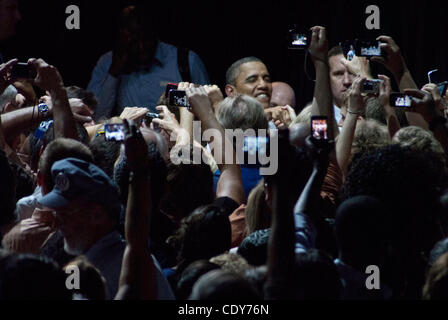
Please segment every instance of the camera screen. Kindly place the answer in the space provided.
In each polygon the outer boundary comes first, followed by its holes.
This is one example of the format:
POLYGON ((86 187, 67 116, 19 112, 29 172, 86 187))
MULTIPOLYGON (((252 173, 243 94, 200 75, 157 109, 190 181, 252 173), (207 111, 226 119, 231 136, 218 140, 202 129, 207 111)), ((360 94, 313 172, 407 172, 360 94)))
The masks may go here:
POLYGON ((306 46, 307 44, 307 36, 303 34, 293 34, 292 37, 292 43, 291 41, 292 46, 306 46))
POLYGON ((186 95, 185 91, 177 90, 170 90, 170 105, 174 106, 185 107, 189 107, 188 99, 186 95))
POLYGON ((397 107, 410 107, 411 105, 412 100, 411 97, 406 95, 407 96, 400 96, 396 97, 394 105, 397 107))
POLYGON ((243 152, 244 152, 252 156, 259 155, 266 155, 267 147, 269 141, 268 137, 256 137, 253 136, 249 137, 245 137, 244 139, 243 152))
POLYGON ((369 41, 362 41, 360 44, 360 55, 363 56, 381 56, 381 51, 380 42, 376 41, 371 42, 369 41))
POLYGON ((313 119, 312 122, 312 136, 314 139, 321 140, 328 139, 328 129, 327 120, 323 119, 313 119))
POLYGON ((122 124, 106 124, 105 127, 105 139, 108 141, 123 141, 125 137, 125 136, 122 124))

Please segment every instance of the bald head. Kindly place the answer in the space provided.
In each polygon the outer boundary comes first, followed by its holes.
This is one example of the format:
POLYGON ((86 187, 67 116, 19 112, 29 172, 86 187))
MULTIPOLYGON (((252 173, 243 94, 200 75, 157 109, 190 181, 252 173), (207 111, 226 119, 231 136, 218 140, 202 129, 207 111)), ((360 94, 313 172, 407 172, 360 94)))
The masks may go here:
POLYGON ((284 106, 288 105, 292 107, 293 108, 295 108, 295 104, 296 102, 294 90, 287 83, 281 82, 273 82, 272 84, 272 88, 271 107, 280 106, 284 106))

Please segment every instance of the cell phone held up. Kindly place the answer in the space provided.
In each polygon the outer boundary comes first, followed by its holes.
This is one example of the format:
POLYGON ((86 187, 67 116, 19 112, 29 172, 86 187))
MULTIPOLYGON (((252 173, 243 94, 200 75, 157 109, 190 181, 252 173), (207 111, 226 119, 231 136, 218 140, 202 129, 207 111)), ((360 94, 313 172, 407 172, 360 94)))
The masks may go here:
POLYGON ((379 95, 380 87, 381 80, 377 79, 372 79, 374 80, 365 80, 362 86, 361 92, 364 94, 366 94, 379 95))
POLYGON ((328 135, 328 118, 325 116, 312 116, 311 119, 311 138, 315 141, 327 141, 329 140, 328 135))
POLYGON ((31 79, 35 77, 35 73, 31 66, 26 63, 23 63, 19 62, 13 66, 11 71, 11 75, 13 79, 31 79))
POLYGON ((105 124, 105 140, 108 141, 120 142, 124 141, 125 137, 124 126, 123 124, 105 124))
POLYGON ((412 103, 412 97, 402 93, 391 93, 390 96, 390 106, 395 107, 410 108, 412 103))
POLYGON ((171 106, 184 107, 190 107, 188 100, 188 97, 186 96, 186 92, 182 90, 170 90, 169 93, 169 103, 171 106))
POLYGON ((382 50, 380 46, 381 42, 377 40, 370 40, 356 39, 354 43, 355 55, 361 57, 378 57, 382 56, 382 50))
POLYGON ((309 33, 297 30, 295 26, 294 27, 288 30, 287 37, 286 42, 287 40, 288 49, 296 49, 301 50, 306 49, 310 46, 309 45, 311 38, 309 34, 309 33))

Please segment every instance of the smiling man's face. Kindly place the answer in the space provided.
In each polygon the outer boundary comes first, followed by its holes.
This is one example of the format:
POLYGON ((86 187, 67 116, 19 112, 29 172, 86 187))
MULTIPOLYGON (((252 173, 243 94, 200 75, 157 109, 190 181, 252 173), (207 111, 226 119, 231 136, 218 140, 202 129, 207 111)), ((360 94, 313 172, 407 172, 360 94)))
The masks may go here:
POLYGON ((269 108, 272 91, 272 85, 270 76, 268 71, 266 67, 263 63, 259 62, 249 62, 243 64, 239 67, 239 71, 238 76, 236 80, 235 89, 236 93, 248 95, 253 97, 260 102, 263 108, 269 108))

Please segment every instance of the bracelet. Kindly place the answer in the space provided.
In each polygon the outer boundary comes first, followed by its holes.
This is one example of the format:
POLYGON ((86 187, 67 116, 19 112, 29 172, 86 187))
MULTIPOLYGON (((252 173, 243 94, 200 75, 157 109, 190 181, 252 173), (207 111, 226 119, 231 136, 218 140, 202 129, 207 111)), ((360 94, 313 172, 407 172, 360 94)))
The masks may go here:
POLYGON ((352 114, 359 115, 357 116, 361 115, 361 112, 354 112, 347 108, 347 112, 352 114))

